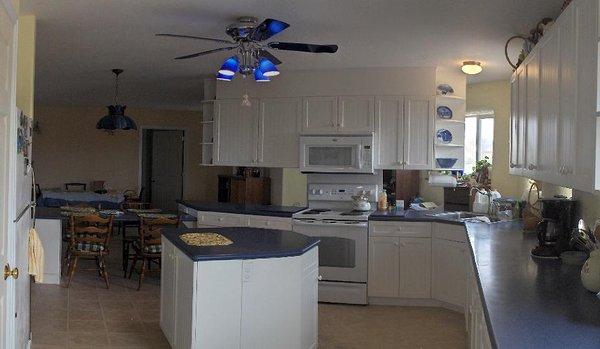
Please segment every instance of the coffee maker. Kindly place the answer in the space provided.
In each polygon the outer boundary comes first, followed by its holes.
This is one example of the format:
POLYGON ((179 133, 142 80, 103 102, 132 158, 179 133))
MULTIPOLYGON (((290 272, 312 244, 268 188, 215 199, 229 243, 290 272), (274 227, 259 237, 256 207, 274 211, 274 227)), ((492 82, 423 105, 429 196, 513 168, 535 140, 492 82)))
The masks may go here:
POLYGON ((530 251, 533 257, 540 258, 557 259, 563 251, 568 249, 572 231, 577 225, 576 213, 577 205, 577 201, 566 198, 552 198, 548 199, 540 199, 542 220, 537 227, 537 234, 539 245, 530 251))

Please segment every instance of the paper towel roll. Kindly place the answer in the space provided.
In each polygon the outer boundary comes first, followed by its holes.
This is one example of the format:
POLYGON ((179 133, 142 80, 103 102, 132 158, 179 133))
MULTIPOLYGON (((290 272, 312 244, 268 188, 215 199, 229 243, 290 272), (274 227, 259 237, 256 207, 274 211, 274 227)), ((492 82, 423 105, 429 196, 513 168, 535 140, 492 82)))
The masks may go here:
POLYGON ((431 174, 430 173, 428 182, 430 186, 445 187, 456 187, 457 185, 457 179, 454 177, 450 175, 441 175, 431 174))

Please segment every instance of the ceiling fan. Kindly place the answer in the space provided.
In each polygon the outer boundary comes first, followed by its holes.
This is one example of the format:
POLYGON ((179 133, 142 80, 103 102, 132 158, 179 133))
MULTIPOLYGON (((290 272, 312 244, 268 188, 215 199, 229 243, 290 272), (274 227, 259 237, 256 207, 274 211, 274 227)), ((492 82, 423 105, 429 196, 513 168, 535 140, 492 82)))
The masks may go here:
POLYGON ((270 77, 280 74, 275 66, 283 63, 267 50, 269 49, 315 53, 335 53, 338 49, 338 45, 324 45, 289 42, 279 42, 275 41, 266 43, 264 41, 288 28, 290 24, 277 20, 268 18, 259 24, 257 17, 239 17, 236 22, 226 27, 226 32, 232 39, 228 40, 196 36, 160 33, 155 36, 162 36, 209 41, 228 45, 223 47, 182 56, 174 58, 178 60, 193 58, 223 51, 237 50, 237 54, 225 60, 217 76, 217 80, 231 81, 237 71, 244 76, 254 75, 256 82, 270 81, 270 77))

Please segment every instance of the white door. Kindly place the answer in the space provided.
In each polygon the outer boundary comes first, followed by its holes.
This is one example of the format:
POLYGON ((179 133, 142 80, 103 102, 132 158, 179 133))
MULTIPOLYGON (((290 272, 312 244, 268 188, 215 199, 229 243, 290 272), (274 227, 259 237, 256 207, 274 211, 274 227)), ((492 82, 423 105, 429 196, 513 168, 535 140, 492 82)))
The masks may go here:
POLYGON ((399 288, 400 265, 399 248, 399 237, 372 237, 369 238, 369 256, 368 297, 397 297, 399 288))
POLYGON ((404 152, 404 169, 417 170, 424 170, 432 168, 433 141, 432 133, 434 100, 430 97, 406 97, 405 101, 404 124, 404 134, 403 136, 404 144, 403 148, 404 152))
POLYGON ((300 98, 265 98, 260 101, 259 123, 258 152, 258 161, 261 166, 272 167, 295 168, 299 167, 299 137, 301 125, 300 119, 301 107, 301 102, 300 98))
POLYGON ((441 301, 459 306, 464 306, 467 299, 467 275, 468 271, 467 266, 466 244, 459 242, 440 239, 434 239, 432 245, 433 254, 432 263, 432 294, 433 298, 441 301))
POLYGON ((376 137, 378 137, 377 143, 378 155, 377 167, 387 169, 402 168, 404 145, 403 141, 404 125, 404 97, 378 97, 375 103, 376 107, 376 120, 377 130, 376 137))
POLYGON ((526 165, 524 170, 525 174, 530 176, 537 175, 538 155, 538 134, 539 112, 539 54, 531 53, 535 55, 527 64, 525 68, 527 84, 526 111, 526 165))
POLYGON ((303 97, 303 109, 302 132, 305 134, 328 134, 337 132, 338 124, 338 97, 303 97))
MULTIPOLYGON (((0 57, 0 269, 8 265, 12 268, 18 268, 21 274, 21 278, 28 279, 27 272, 27 266, 16 265, 16 246, 15 231, 16 227, 13 221, 17 217, 16 206, 16 195, 14 172, 17 166, 16 161, 16 107, 15 82, 16 60, 15 39, 16 35, 17 17, 10 0, 2 0, 0 4, 0 45, 2 49, 0 57)), ((0 278, 0 347, 15 348, 25 342, 28 338, 20 338, 22 329, 29 324, 19 324, 26 319, 24 314, 19 315, 19 303, 29 303, 28 293, 19 295, 17 301, 16 292, 17 286, 14 278, 10 277, 6 280, 0 278)))
POLYGON ((257 116, 258 106, 258 100, 252 100, 251 106, 242 106, 240 99, 218 100, 219 110, 217 116, 217 163, 220 165, 238 166, 255 164, 257 155, 256 148, 257 130, 255 121, 257 116))
POLYGON ((347 133, 369 133, 374 131, 374 96, 345 96, 339 97, 338 122, 338 128, 340 132, 347 133))
POLYGON ((403 298, 430 298, 431 280, 431 238, 400 238, 399 254, 400 258, 399 296, 403 298))
POLYGON ((183 172, 184 132, 181 130, 152 130, 152 166, 151 193, 152 203, 154 207, 175 211, 177 208, 177 200, 182 199, 183 183, 183 172))

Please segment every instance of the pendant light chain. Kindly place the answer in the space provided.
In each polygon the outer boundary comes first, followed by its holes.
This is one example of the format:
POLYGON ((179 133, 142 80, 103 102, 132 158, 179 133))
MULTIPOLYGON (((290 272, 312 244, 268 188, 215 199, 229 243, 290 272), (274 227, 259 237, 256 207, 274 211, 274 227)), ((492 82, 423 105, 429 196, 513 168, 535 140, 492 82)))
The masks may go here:
POLYGON ((118 97, 119 79, 119 75, 117 72, 115 79, 115 98, 114 96, 115 105, 118 105, 118 97))

